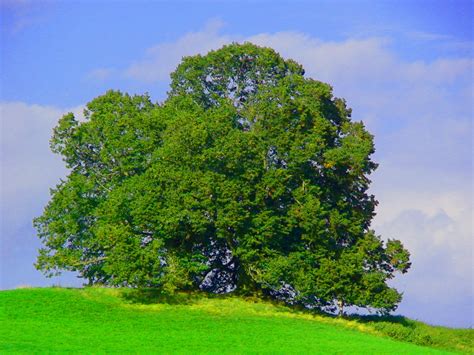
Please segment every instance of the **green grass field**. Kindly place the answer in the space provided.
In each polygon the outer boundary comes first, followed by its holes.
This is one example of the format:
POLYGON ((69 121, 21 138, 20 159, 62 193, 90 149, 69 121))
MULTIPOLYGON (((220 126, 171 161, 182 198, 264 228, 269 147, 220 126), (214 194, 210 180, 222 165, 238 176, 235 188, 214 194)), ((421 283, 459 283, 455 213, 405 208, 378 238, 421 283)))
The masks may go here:
POLYGON ((418 322, 396 319, 374 320, 370 318, 347 320, 295 311, 283 306, 267 302, 229 296, 225 297, 182 294, 167 298, 150 291, 139 291, 127 289, 88 288, 84 289, 38 288, 34 289, 20 289, 0 292, 0 352, 44 353, 53 352, 103 353, 107 352, 162 353, 341 353, 383 353, 404 354, 421 353, 425 354, 455 351, 472 352, 473 331, 428 326, 418 322), (405 338, 410 342, 396 340, 392 337, 405 338), (414 343, 431 345, 421 346, 414 343))

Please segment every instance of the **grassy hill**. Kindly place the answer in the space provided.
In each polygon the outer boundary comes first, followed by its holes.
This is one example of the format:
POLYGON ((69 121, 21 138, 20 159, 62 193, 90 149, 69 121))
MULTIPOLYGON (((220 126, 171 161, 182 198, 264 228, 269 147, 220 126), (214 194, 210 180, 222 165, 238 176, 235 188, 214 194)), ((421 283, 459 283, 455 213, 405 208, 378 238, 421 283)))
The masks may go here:
POLYGON ((38 288, 34 289, 20 289, 0 292, 0 352, 20 352, 29 353, 62 352, 99 353, 105 352, 224 353, 419 353, 427 354, 454 351, 472 353, 473 331, 430 326, 402 318, 371 319, 367 318, 347 320, 295 311, 283 306, 258 300, 232 297, 181 294, 171 297, 160 296, 154 291, 123 289, 91 288, 82 289, 38 288))

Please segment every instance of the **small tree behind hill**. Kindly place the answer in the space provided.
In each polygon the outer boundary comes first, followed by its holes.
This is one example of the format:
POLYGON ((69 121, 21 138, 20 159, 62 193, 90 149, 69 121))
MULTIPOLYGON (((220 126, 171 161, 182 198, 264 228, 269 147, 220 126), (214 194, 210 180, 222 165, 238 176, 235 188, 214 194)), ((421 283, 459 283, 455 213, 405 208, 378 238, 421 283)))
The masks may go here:
POLYGON ((53 151, 62 155, 70 171, 68 177, 55 188, 42 216, 34 220, 43 244, 36 266, 47 274, 68 270, 77 271, 92 284, 159 287, 169 290, 200 289, 213 292, 263 293, 289 302, 332 309, 346 305, 373 308, 383 312, 395 309, 402 295, 386 284, 396 271, 404 273, 409 269, 409 254, 398 240, 385 243, 369 229, 377 200, 367 192, 370 181, 367 176, 377 167, 370 157, 374 151, 373 139, 361 122, 354 122, 344 100, 335 98, 329 85, 304 77, 304 69, 294 61, 285 60, 272 50, 247 43, 229 45, 203 56, 186 57, 173 74, 169 96, 163 104, 153 104, 147 95, 133 97, 113 90, 89 103, 85 112, 86 122, 79 123, 72 114, 65 115, 55 129, 51 142, 53 151))

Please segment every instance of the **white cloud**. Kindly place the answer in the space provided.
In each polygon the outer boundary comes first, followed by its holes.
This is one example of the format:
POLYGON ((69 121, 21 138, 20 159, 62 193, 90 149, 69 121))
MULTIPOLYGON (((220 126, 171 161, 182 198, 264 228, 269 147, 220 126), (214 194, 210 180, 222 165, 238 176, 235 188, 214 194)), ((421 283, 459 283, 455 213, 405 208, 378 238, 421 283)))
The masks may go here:
POLYGON ((65 110, 51 106, 31 105, 20 102, 0 102, 1 134, 0 153, 1 171, 0 190, 1 212, 0 253, 0 288, 10 288, 21 284, 44 285, 61 282, 70 285, 79 285, 78 281, 69 275, 47 281, 33 268, 33 263, 36 258, 40 242, 32 225, 32 219, 40 215, 42 210, 49 198, 49 189, 55 186, 67 173, 61 158, 50 151, 49 142, 53 128, 64 113, 73 112, 79 120, 83 120, 83 107, 80 106, 65 110))
POLYGON ((395 279, 393 283, 400 291, 404 292, 404 300, 400 307, 399 312, 413 318, 417 318, 435 324, 440 322, 454 326, 472 326, 472 293, 473 277, 472 258, 473 254, 472 243, 472 201, 463 200, 465 209, 455 215, 448 215, 445 211, 439 210, 435 213, 429 215, 419 210, 405 210, 394 219, 379 226, 378 230, 387 236, 398 236, 403 235, 406 244, 412 255, 413 264, 408 274, 395 279))
POLYGON ((61 177, 65 176, 66 170, 60 157, 51 152, 49 146, 49 140, 52 134, 52 130, 62 115, 67 112, 74 112, 78 118, 81 118, 82 107, 77 107, 65 110, 56 107, 36 105, 30 105, 20 102, 2 102, 0 105, 2 137, 1 141, 0 158, 2 166, 1 178, 2 217, 9 226, 1 226, 10 229, 19 228, 46 203, 49 191, 48 189, 56 185, 61 177))
POLYGON ((249 41, 274 48, 286 58, 292 58, 299 62, 305 67, 307 75, 316 79, 329 82, 336 88, 352 81, 359 86, 363 83, 367 85, 374 85, 373 81, 363 80, 369 77, 377 79, 383 75, 387 67, 391 66, 394 61, 392 54, 383 47, 390 42, 384 38, 350 39, 340 42, 323 42, 298 32, 281 32, 273 34, 261 34, 248 38, 249 41))
POLYGON ((126 77, 146 82, 150 82, 168 79, 170 74, 179 63, 183 56, 199 54, 204 54, 210 50, 218 48, 231 41, 230 37, 220 35, 218 31, 224 24, 218 20, 214 20, 209 22, 202 31, 188 33, 181 37, 176 42, 159 44, 147 50, 146 58, 133 63, 125 72, 126 77))

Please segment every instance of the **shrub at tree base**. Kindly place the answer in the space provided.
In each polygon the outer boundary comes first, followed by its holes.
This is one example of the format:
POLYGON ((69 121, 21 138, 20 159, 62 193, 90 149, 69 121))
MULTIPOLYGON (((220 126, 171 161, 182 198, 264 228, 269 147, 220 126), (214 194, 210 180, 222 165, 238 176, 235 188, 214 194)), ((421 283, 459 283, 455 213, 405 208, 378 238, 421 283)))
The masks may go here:
POLYGON ((383 241, 369 228, 377 201, 367 192, 370 182, 368 176, 377 166, 370 158, 374 150, 373 138, 360 122, 353 121, 344 100, 332 97, 332 88, 327 84, 305 77, 303 67, 291 60, 285 60, 272 50, 247 43, 229 45, 203 56, 185 57, 172 76, 171 89, 165 103, 153 104, 147 95, 135 96, 110 91, 90 102, 85 111, 85 122, 78 122, 72 113, 65 115, 55 128, 51 143, 52 150, 62 155, 71 173, 52 192, 52 198, 35 224, 43 244, 36 266, 49 275, 65 270, 77 271, 92 284, 144 287, 161 287, 168 291, 196 289, 219 293, 231 291, 266 295, 295 304, 332 310, 351 304, 387 312, 396 308, 402 295, 386 284, 396 271, 404 273, 409 269, 409 254, 398 240, 383 241))

